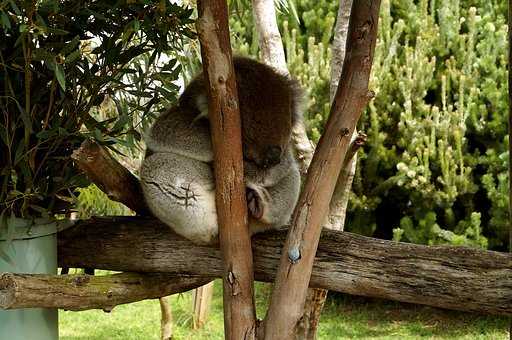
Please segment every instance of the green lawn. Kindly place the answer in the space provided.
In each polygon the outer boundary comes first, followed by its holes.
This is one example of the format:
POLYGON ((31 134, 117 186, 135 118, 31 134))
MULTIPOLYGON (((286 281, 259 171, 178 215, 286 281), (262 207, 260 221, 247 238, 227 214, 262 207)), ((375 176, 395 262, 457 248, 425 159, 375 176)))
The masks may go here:
MULTIPOLYGON (((420 306, 354 297, 338 295, 334 298, 329 300, 322 316, 318 339, 417 339, 421 338, 436 339, 508 339, 508 318, 483 316, 467 313, 449 311, 420 306)), ((159 339, 160 311, 158 301, 152 300, 116 307, 110 314, 99 311, 71 312, 60 311, 60 336, 62 340, 159 339)), ((219 280, 215 284, 215 293, 210 316, 207 324, 201 329, 194 332, 191 328, 191 294, 187 293, 174 296, 172 300, 174 339, 223 339, 221 284, 219 280)), ((260 318, 265 307, 263 302, 268 300, 269 287, 258 283, 256 296, 258 313, 260 318)))

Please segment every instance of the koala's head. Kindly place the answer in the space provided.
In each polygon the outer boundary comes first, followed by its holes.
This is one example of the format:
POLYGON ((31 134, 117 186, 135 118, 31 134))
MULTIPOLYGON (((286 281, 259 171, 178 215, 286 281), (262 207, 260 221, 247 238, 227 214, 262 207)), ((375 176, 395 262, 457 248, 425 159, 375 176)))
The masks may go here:
POLYGON ((279 164, 289 146, 292 127, 299 117, 301 93, 296 81, 280 74, 272 68, 253 60, 242 58, 234 58, 234 64, 237 81, 242 128, 243 150, 245 160, 254 163, 261 168, 267 168, 279 164))

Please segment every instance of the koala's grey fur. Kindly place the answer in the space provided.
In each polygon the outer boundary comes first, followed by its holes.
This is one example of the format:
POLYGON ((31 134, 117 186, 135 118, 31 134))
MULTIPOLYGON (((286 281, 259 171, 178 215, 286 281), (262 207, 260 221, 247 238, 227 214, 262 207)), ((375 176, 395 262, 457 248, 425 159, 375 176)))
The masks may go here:
MULTIPOLYGON (((148 151, 141 169, 141 181, 145 199, 153 214, 179 234, 196 243, 207 244, 216 242, 218 238, 218 228, 215 201, 215 189, 213 171, 213 154, 207 112, 206 89, 200 74, 187 88, 180 99, 180 104, 170 109, 158 118, 145 138, 148 151)), ((298 198, 300 186, 300 174, 290 146, 291 129, 285 129, 285 145, 279 163, 269 167, 262 167, 251 161, 244 160, 244 177, 247 189, 252 191, 263 210, 261 216, 250 219, 250 228, 252 233, 272 228, 278 228, 288 223, 298 198)), ((276 77, 283 77, 283 90, 289 91, 293 97, 292 103, 283 103, 289 108, 292 122, 295 122, 300 115, 298 102, 300 98, 295 83, 276 73, 276 77)), ((237 64, 257 63, 255 67, 262 67, 259 63, 240 58, 235 58, 235 73, 240 72, 241 67, 237 68, 237 64)), ((242 79, 244 83, 239 88, 251 89, 251 79, 242 79)), ((256 94, 264 98, 266 93, 256 94)), ((241 109, 247 103, 240 102, 241 109)), ((245 126, 243 130, 247 131, 251 127, 245 126)), ((266 65, 264 71, 269 72, 266 65)))

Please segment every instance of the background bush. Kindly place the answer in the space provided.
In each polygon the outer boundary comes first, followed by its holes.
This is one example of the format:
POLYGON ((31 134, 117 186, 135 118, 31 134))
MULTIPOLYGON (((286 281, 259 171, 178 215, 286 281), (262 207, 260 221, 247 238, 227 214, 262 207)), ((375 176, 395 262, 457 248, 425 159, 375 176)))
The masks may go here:
POLYGON ((180 47, 183 36, 194 36, 189 27, 192 10, 164 1, 68 1, 45 0, 41 1, 0 1, 0 228, 5 224, 5 216, 34 217, 67 213, 74 202, 76 188, 87 185, 87 181, 73 166, 69 155, 86 138, 92 138, 118 152, 120 146, 133 147, 140 138, 139 130, 148 116, 154 115, 160 107, 167 106, 175 101, 179 87, 171 83, 178 78, 180 69, 175 60, 169 57, 180 47), (101 107, 107 102, 115 103, 114 113, 109 117, 101 107), (158 63, 165 53, 167 63, 158 63))
MULTIPOLYGON (((508 190, 507 113, 507 44, 506 3, 497 1, 448 0, 442 1, 382 0, 378 38, 370 85, 377 95, 363 116, 358 128, 368 135, 368 141, 360 156, 350 202, 346 229, 367 235, 425 244, 461 244, 501 250, 506 250, 508 190)), ((310 138, 318 140, 329 112, 328 95, 331 34, 336 15, 336 3, 324 0, 298 0, 280 11, 280 24, 290 70, 302 83, 308 92, 306 119, 310 138)), ((238 48, 246 53, 257 54, 250 10, 231 18, 238 48)))

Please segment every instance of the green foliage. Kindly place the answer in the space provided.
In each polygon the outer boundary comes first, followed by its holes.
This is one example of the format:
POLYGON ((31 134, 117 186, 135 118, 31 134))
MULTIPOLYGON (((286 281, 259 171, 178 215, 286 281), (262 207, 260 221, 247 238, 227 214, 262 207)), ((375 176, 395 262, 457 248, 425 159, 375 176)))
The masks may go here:
MULTIPOLYGON (((363 116, 359 129, 368 134, 368 141, 360 156, 349 207, 346 229, 360 233, 398 240, 427 244, 458 244, 497 249, 505 249, 507 229, 508 180, 507 169, 508 163, 506 122, 507 112, 507 49, 506 4, 496 1, 438 1, 382 0, 378 37, 370 87, 377 95, 363 116)), ((306 89, 306 121, 310 138, 318 142, 329 113, 330 52, 328 47, 338 4, 329 1, 297 0, 294 4, 298 14, 298 22, 290 12, 280 14, 279 21, 290 71, 306 89)), ((256 54, 251 13, 243 12, 238 16, 230 17, 237 47, 246 53, 256 54)))
POLYGON ((349 229, 367 232, 369 224, 377 235, 412 242, 430 244, 461 244, 481 247, 504 248, 507 197, 506 150, 507 85, 506 54, 507 29, 503 8, 469 1, 421 2, 382 1, 379 36, 371 79, 371 88, 378 93, 361 121, 361 129, 368 134, 368 142, 361 157, 350 208, 349 229))
POLYGON ((86 219, 92 216, 125 216, 134 214, 132 211, 122 204, 109 199, 107 195, 100 190, 96 185, 93 184, 87 187, 78 189, 79 195, 77 200, 76 209, 78 213, 78 218, 82 219, 86 219))
POLYGON ((178 89, 173 83, 179 76, 180 68, 175 58, 166 56, 181 47, 182 36, 193 36, 190 26, 192 10, 179 6, 168 1, 60 1, 54 0, 26 2, 8 0, 0 2, 0 147, 0 210, 18 216, 30 216, 45 215, 65 212, 72 202, 74 189, 86 185, 86 181, 72 165, 70 154, 86 138, 92 138, 113 149, 113 144, 134 145, 140 138, 139 129, 152 112, 175 101, 178 89), (115 113, 103 120, 98 112, 106 98, 115 103, 115 113))

